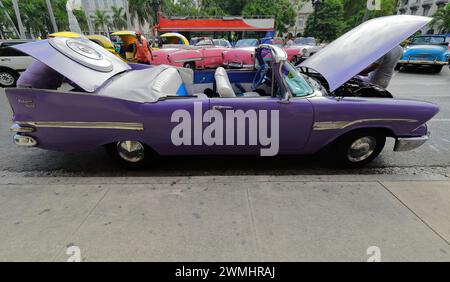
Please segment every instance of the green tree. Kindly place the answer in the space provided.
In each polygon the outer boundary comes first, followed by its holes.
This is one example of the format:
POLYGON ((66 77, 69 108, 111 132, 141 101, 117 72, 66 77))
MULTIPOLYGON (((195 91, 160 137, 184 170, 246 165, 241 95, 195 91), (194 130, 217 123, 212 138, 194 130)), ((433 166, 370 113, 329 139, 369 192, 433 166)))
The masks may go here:
POLYGON ((242 16, 253 16, 257 15, 264 16, 275 16, 275 26, 277 31, 281 33, 285 33, 289 27, 294 25, 297 14, 296 11, 298 7, 298 1, 282 0, 249 0, 242 12, 242 16))
POLYGON ((435 26, 438 30, 439 32, 444 33, 450 33, 450 3, 445 6, 439 9, 438 10, 434 15, 433 20, 430 22, 430 26, 435 26))
POLYGON ((339 0, 324 0, 318 8, 312 15, 308 17, 304 34, 304 36, 312 36, 316 38, 320 41, 329 42, 335 39, 341 35, 345 28, 343 3, 339 0))
POLYGON ((91 16, 93 23, 96 28, 101 28, 106 31, 109 35, 109 30, 108 26, 110 25, 111 21, 111 20, 110 16, 106 14, 106 12, 98 10, 96 10, 94 14, 94 15, 91 16))
POLYGON ((344 8, 344 20, 345 26, 344 31, 347 31, 361 24, 365 18, 368 19, 395 14, 398 6, 399 0, 381 0, 381 10, 377 10, 367 11, 367 0, 341 0, 344 8))
POLYGON ((162 4, 162 11, 163 11, 165 15, 170 16, 199 16, 201 15, 200 11, 192 0, 180 0, 175 3, 171 0, 164 0, 162 4))
POLYGON ((219 1, 213 0, 202 0, 201 3, 200 12, 202 16, 224 16, 229 14, 225 13, 219 5, 219 1))
POLYGON ((112 9, 113 14, 112 17, 112 23, 114 28, 118 30, 124 29, 126 26, 125 10, 121 7, 117 7, 113 6, 112 9))
POLYGON ((80 28, 82 31, 86 31, 89 29, 85 13, 83 10, 79 9, 74 9, 73 11, 74 15, 76 18, 79 24, 80 28))

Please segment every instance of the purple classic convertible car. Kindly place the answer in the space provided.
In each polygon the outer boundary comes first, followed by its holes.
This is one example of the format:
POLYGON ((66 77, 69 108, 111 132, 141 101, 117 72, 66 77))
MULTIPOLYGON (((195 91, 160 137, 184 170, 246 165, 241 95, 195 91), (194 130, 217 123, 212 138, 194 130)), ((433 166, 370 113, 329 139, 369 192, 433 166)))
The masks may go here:
POLYGON ((152 67, 127 64, 91 42, 77 39, 57 38, 16 46, 17 49, 34 57, 37 61, 20 78, 17 89, 8 89, 6 94, 14 113, 12 131, 16 133, 14 140, 16 145, 68 152, 90 150, 104 146, 114 153, 118 159, 133 166, 144 163, 153 154, 166 155, 252 155, 273 156, 279 154, 313 154, 325 148, 332 148, 339 161, 348 168, 366 165, 380 154, 388 136, 396 140, 394 151, 405 151, 414 149, 427 142, 429 134, 426 123, 438 113, 438 106, 425 102, 393 99, 391 94, 387 91, 353 78, 366 67, 429 22, 429 18, 414 16, 393 16, 371 20, 344 35, 297 68, 291 66, 283 49, 270 45, 261 45, 256 52, 257 66, 255 70, 226 70, 222 68, 198 71, 162 65, 152 67))

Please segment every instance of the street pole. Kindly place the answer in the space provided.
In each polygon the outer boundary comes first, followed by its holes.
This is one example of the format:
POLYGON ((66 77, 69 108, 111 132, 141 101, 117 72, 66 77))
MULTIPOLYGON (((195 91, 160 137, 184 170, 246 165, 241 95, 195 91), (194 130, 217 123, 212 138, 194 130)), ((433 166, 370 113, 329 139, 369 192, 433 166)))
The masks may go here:
POLYGON ((56 22, 52 7, 50 0, 46 0, 46 4, 48 9, 49 14, 53 28, 53 32, 58 32, 58 28, 56 22))
POLYGON ((83 0, 81 1, 82 5, 85 15, 89 31, 89 34, 94 34, 94 30, 92 22, 90 16, 90 12, 89 7, 90 6, 86 5, 86 0, 83 0))
POLYGON ((10 23, 16 35, 19 37, 21 36, 15 25, 14 21, 13 21, 8 13, 5 8, 3 4, 0 0, 0 7, 2 11, 4 11, 5 16, 10 23))
POLYGON ((123 2, 125 9, 127 21, 127 28, 128 30, 132 30, 133 26, 132 28, 131 17, 129 8, 129 4, 128 0, 123 0, 123 2))
POLYGON ((22 21, 18 4, 18 0, 12 0, 13 6, 17 20, 19 30, 20 38, 22 39, 26 39, 26 36, 22 21))

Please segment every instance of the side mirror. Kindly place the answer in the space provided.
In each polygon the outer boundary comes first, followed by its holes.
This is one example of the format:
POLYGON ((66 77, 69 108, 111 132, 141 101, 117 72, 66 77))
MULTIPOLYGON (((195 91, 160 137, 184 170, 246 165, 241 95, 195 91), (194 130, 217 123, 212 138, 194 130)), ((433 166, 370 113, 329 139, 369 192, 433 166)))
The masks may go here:
POLYGON ((290 102, 290 96, 288 92, 286 92, 284 96, 285 97, 280 98, 280 101, 279 99, 278 103, 283 104, 289 104, 290 102))

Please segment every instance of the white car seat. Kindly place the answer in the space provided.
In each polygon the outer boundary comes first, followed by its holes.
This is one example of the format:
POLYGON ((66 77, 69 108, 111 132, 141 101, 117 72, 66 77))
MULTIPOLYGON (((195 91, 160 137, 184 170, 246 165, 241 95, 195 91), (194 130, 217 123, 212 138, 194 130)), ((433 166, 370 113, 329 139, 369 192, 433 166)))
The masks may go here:
MULTIPOLYGON (((222 67, 218 67, 215 73, 215 76, 217 92, 221 98, 233 98, 237 97, 237 96, 232 86, 227 73, 225 69, 222 67)), ((261 96, 258 93, 254 92, 243 93, 244 98, 245 97, 257 97, 261 96)))
POLYGON ((218 67, 215 73, 215 76, 217 91, 221 98, 232 98, 236 97, 236 94, 232 87, 231 83, 230 83, 226 70, 222 67, 218 67))

